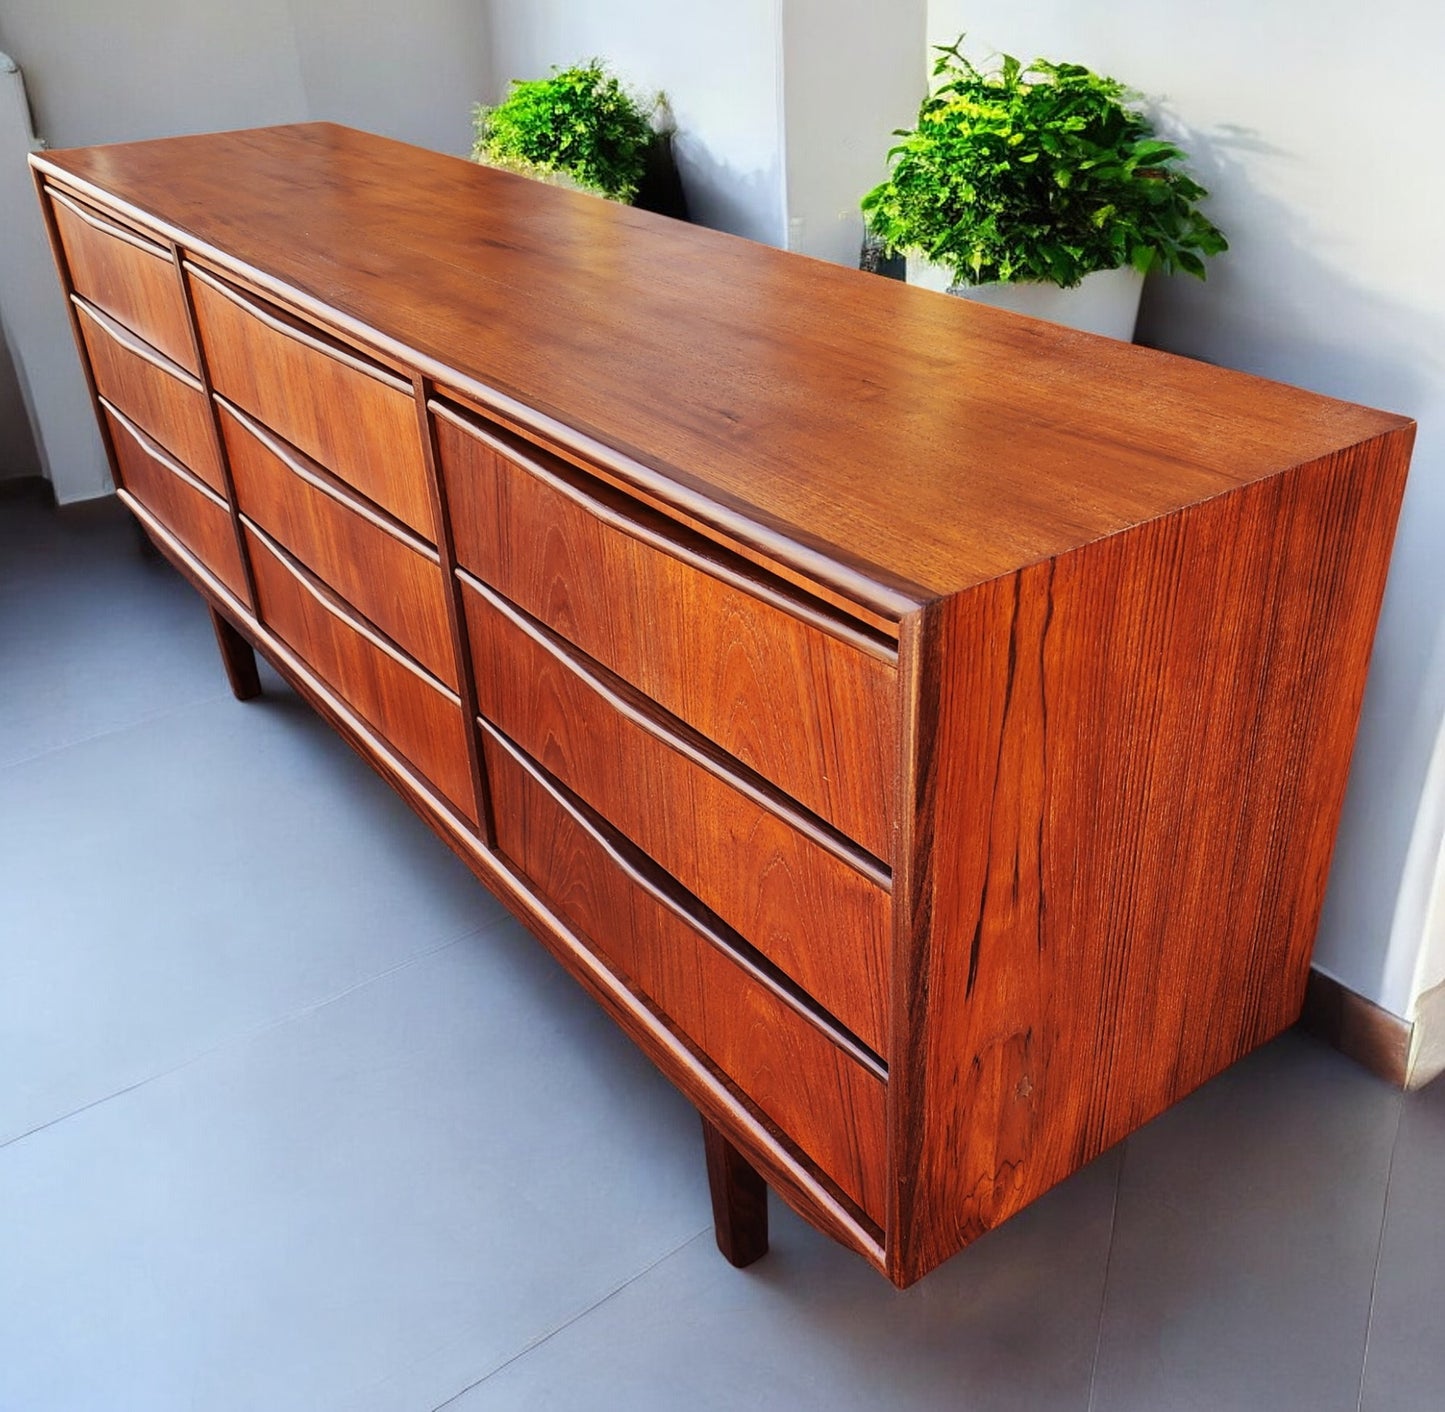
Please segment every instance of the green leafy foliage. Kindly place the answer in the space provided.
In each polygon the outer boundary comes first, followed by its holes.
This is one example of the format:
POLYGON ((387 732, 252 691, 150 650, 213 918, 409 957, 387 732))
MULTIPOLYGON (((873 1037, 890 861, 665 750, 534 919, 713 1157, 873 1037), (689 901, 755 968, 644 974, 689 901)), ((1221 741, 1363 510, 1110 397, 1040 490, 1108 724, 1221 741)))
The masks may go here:
POLYGON ((895 133, 902 141, 889 152, 891 175, 861 201, 867 225, 891 252, 909 252, 950 268, 959 284, 1034 281, 1073 286, 1091 272, 1127 266, 1205 277, 1204 258, 1227 249, 1225 237, 1197 208, 1208 193, 1184 171, 1185 155, 1174 143, 1157 137, 1126 87, 1078 65, 1036 60, 1026 66, 1007 54, 983 70, 963 56, 963 36, 953 46, 939 46, 934 88, 921 107, 916 127, 895 133))
POLYGON ((574 185, 623 202, 632 202, 645 170, 648 152, 656 137, 651 117, 658 101, 646 106, 628 92, 599 59, 566 69, 554 67, 548 78, 513 82, 505 101, 494 107, 478 106, 474 111, 475 142, 471 156, 477 161, 543 177, 564 176, 574 185))

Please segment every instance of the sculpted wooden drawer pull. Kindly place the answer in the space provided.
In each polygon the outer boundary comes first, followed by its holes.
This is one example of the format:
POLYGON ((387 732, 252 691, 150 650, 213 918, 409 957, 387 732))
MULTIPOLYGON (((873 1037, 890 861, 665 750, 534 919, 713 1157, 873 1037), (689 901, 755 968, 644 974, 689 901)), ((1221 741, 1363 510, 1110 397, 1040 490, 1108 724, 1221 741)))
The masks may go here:
POLYGON ((888 1052, 888 950, 891 933, 890 878, 876 861, 763 783, 754 783, 719 751, 678 723, 669 725, 649 701, 596 665, 587 662, 488 588, 463 572, 464 598, 475 663, 479 710, 759 949, 876 1052, 888 1052))
POLYGON ((131 245, 142 252, 171 264, 171 256, 167 247, 133 229, 103 215, 74 196, 50 185, 47 190, 53 200, 83 222, 104 235, 131 245))
POLYGON ((478 577, 762 775, 887 863, 892 856, 897 764, 897 674, 893 647, 743 567, 675 525, 664 529, 655 513, 597 482, 584 488, 565 467, 539 452, 528 455, 471 416, 434 401, 439 458, 454 519, 458 561, 478 577))
POLYGON ((169 249, 112 221, 64 191, 48 186, 58 235, 70 266, 75 289, 192 374, 200 373, 179 275, 169 249))
POLYGON ((246 596, 245 578, 228 505, 187 468, 175 460, 152 438, 102 398, 101 405, 119 465, 121 485, 138 500, 200 560, 238 599, 246 596))
POLYGON ((268 624, 470 820, 478 821, 459 699, 358 616, 248 520, 243 520, 263 623, 268 624))
POLYGON ((198 377, 162 354, 129 329, 77 294, 70 296, 73 304, 88 323, 101 329, 112 341, 134 357, 185 386, 204 396, 204 388, 198 377))
POLYGON ((485 426, 467 412, 433 399, 428 409, 492 449, 498 456, 516 465, 607 526, 736 589, 895 668, 898 656, 895 644, 856 621, 850 620, 820 601, 812 600, 711 544, 676 523, 659 522, 656 511, 639 501, 622 503, 622 494, 600 480, 584 486, 565 464, 541 448, 529 445, 499 427, 485 426))
POLYGON ((489 727, 485 733, 486 759, 498 818, 498 848, 535 882, 545 897, 617 968, 632 980, 693 1043, 796 1141, 874 1222, 883 1220, 884 1102, 886 1072, 876 1058, 846 1043, 811 1016, 805 1002, 747 960, 706 917, 648 875, 646 864, 556 785, 504 737, 489 727))
POLYGON ((200 281, 273 331, 409 397, 411 393, 411 384, 383 365, 368 358, 283 310, 265 303, 206 270, 187 262, 184 269, 191 278, 200 281))
POLYGON ((196 378, 79 296, 72 296, 99 393, 171 452, 218 494, 225 496, 225 487, 207 407, 205 389, 196 378))
POLYGON ((362 494, 434 543, 436 535, 416 408, 409 383, 332 340, 295 317, 266 306, 216 276, 187 262, 186 267, 213 387, 362 494))
POLYGON ((240 509, 449 688, 458 690, 457 667, 444 598, 444 583, 436 549, 375 510, 321 468, 244 413, 218 397, 221 430, 231 466, 240 509))

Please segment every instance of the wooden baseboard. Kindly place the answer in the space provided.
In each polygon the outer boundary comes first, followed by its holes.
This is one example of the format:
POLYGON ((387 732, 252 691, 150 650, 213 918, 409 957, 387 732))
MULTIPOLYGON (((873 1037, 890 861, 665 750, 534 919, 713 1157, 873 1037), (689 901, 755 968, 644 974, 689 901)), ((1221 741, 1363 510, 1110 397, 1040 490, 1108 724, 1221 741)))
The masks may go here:
POLYGON ((1384 1009, 1318 970, 1311 970, 1298 1027, 1335 1048, 1396 1087, 1405 1088, 1410 1081, 1414 1024, 1384 1009))

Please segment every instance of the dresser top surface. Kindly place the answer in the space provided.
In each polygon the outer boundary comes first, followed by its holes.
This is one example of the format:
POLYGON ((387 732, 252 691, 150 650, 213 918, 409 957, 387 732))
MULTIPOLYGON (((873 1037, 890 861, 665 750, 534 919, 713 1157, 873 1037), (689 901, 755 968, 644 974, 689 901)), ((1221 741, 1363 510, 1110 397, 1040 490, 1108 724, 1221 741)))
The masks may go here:
POLYGON ((35 164, 105 193, 175 238, 328 315, 341 328, 419 353, 439 382, 480 399, 803 575, 817 578, 890 615, 1408 424, 1404 419, 1171 355, 1077 333, 328 124, 310 124, 46 153, 35 164))

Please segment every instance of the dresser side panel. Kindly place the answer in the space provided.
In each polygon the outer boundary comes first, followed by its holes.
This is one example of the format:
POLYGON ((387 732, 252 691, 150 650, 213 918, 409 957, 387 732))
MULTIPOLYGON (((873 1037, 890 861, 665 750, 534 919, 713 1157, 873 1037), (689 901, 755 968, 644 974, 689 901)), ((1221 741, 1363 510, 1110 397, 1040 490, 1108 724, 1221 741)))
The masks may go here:
POLYGON ((907 638, 915 690, 906 877, 899 878, 891 1132, 896 1185, 890 1223, 890 1273, 899 1284, 915 1279, 1297 1018, 1339 816, 1410 446, 1409 431, 1381 437, 983 586, 934 609, 907 638))

